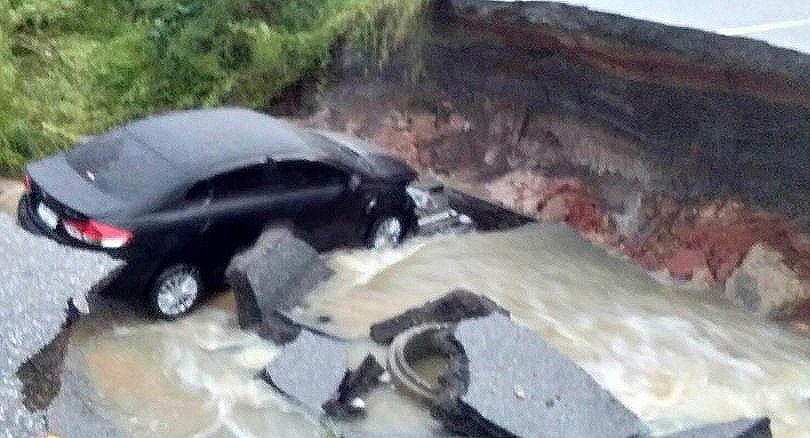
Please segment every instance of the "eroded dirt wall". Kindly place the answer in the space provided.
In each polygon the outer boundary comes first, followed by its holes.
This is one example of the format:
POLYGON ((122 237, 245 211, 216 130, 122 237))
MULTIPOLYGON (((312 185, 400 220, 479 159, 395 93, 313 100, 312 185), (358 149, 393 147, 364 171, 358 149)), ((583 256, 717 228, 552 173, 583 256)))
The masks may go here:
POLYGON ((375 76, 357 65, 357 56, 342 56, 335 79, 318 98, 319 113, 310 119, 310 124, 341 130, 376 139, 421 166, 479 183, 521 168, 586 176, 615 174, 646 191, 672 192, 679 198, 712 198, 731 195, 786 215, 804 225, 810 221, 807 189, 810 171, 810 57, 750 40, 717 36, 700 31, 680 29, 552 3, 532 2, 528 4, 473 1, 434 1, 426 15, 426 23, 415 38, 375 76))
POLYGON ((293 116, 303 125, 347 132, 377 142, 424 171, 432 171, 459 187, 539 219, 567 222, 594 241, 619 249, 653 270, 666 270, 679 278, 724 282, 758 241, 779 249, 794 270, 803 271, 810 254, 801 233, 810 223, 810 56, 753 41, 666 26, 544 1, 524 3, 450 0, 429 3, 422 26, 382 67, 366 64, 362 55, 349 49, 337 49, 332 77, 315 87, 303 86, 275 111, 293 116))

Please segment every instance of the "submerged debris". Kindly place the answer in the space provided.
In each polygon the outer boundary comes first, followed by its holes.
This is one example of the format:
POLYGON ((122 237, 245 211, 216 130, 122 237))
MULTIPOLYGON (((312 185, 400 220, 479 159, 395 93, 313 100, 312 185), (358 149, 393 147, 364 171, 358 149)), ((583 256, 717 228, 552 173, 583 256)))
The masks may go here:
POLYGON ((407 188, 408 193, 416 205, 415 212, 417 216, 418 234, 427 236, 440 233, 447 234, 470 232, 476 228, 474 221, 468 215, 460 213, 450 206, 448 191, 442 183, 434 178, 422 177, 407 188))
MULTIPOLYGON (((46 238, 31 235, 15 225, 8 216, 0 213, 0 276, 3 280, 0 286, 0 330, 3 334, 0 344, 0 384, 0 437, 12 437, 45 435, 45 421, 43 415, 30 412, 23 406, 22 385, 18 377, 20 368, 27 364, 22 374, 26 377, 45 369, 50 375, 62 360, 53 360, 47 353, 37 354, 60 334, 68 319, 68 309, 72 307, 81 311, 87 311, 87 295, 99 289, 123 264, 102 253, 82 250, 61 245, 46 238), (37 356, 36 363, 28 361, 37 356)), ((57 391, 49 389, 41 389, 51 395, 37 401, 36 406, 46 405, 57 391)), ((49 350, 60 356, 60 347, 49 350)), ((28 389, 28 398, 33 400, 36 396, 28 389)), ((38 380, 34 375, 30 380, 38 380)))
POLYGON ((337 396, 323 405, 324 411, 329 415, 336 418, 342 419, 354 417, 360 415, 363 411, 365 407, 365 403, 360 397, 380 383, 379 377, 386 371, 377 361, 373 355, 369 354, 357 369, 346 372, 338 388, 337 396))
POLYGON ((284 314, 302 301, 305 296, 320 282, 330 277, 332 273, 314 249, 302 240, 298 239, 288 229, 277 227, 267 229, 252 247, 234 257, 226 272, 227 283, 235 290, 239 324, 242 329, 257 329, 260 336, 278 343, 287 343, 298 335, 301 329, 284 314))
POLYGON ((728 423, 718 424, 714 424, 684 431, 665 437, 668 438, 771 438, 770 421, 767 417, 757 419, 743 419, 728 423))
POLYGON ((484 231, 506 230, 518 227, 536 221, 532 218, 499 205, 471 196, 459 191, 453 190, 447 190, 448 204, 455 210, 470 217, 474 223, 477 230, 484 231))
POLYGON ((374 324, 370 330, 370 336, 377 343, 387 345, 400 333, 419 325, 434 322, 457 322, 465 318, 471 318, 485 316, 495 312, 508 316, 508 312, 484 295, 479 295, 463 289, 457 289, 434 301, 429 302, 418 308, 411 309, 393 318, 374 324))
POLYGON ((387 364, 392 377, 396 385, 406 392, 426 403, 433 403, 441 391, 441 383, 428 379, 416 372, 414 364, 422 360, 430 358, 448 359, 460 351, 450 341, 451 331, 450 324, 444 323, 431 323, 413 327, 398 335, 392 342, 388 353, 387 364))

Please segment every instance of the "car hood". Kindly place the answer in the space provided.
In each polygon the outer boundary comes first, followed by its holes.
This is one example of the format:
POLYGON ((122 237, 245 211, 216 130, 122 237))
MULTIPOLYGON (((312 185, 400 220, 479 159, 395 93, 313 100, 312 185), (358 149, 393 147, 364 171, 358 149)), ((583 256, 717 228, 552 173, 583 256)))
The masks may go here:
POLYGON ((405 162, 390 155, 377 146, 364 141, 358 138, 338 133, 327 131, 315 131, 320 135, 328 140, 358 156, 365 163, 364 170, 372 176, 380 179, 409 181, 416 178, 417 172, 405 162))
POLYGON ((127 203, 105 193, 97 188, 88 180, 80 176, 67 162, 64 154, 59 154, 29 164, 26 169, 33 183, 43 192, 46 198, 51 198, 66 207, 85 216, 99 219, 109 217, 126 209, 127 203))

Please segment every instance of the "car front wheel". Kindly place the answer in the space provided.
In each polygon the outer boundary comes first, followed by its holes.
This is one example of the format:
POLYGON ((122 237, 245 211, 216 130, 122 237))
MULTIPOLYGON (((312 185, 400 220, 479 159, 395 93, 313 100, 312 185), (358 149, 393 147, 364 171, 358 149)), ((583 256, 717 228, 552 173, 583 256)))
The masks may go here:
POLYGON ((401 242, 404 232, 404 227, 401 219, 395 216, 382 216, 373 223, 368 236, 368 246, 375 249, 386 248, 390 248, 396 246, 401 242))
POLYGON ((202 281, 197 267, 186 264, 175 264, 164 269, 154 282, 150 290, 150 305, 153 315, 158 318, 168 320, 174 320, 187 313, 194 306, 202 291, 202 281))

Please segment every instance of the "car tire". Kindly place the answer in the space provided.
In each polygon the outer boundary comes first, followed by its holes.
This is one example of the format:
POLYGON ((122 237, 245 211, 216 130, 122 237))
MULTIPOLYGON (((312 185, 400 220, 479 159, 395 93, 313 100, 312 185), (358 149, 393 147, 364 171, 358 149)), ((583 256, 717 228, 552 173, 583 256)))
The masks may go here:
POLYGON ((203 291, 203 283, 198 269, 192 265, 182 263, 171 265, 166 268, 158 275, 150 288, 149 295, 150 311, 157 319, 174 320, 188 313, 197 302, 203 291))
POLYGON ((404 223, 399 216, 391 215, 383 215, 375 220, 369 230, 367 237, 367 247, 374 249, 389 248, 397 246, 401 242, 404 235, 405 227, 404 223))

